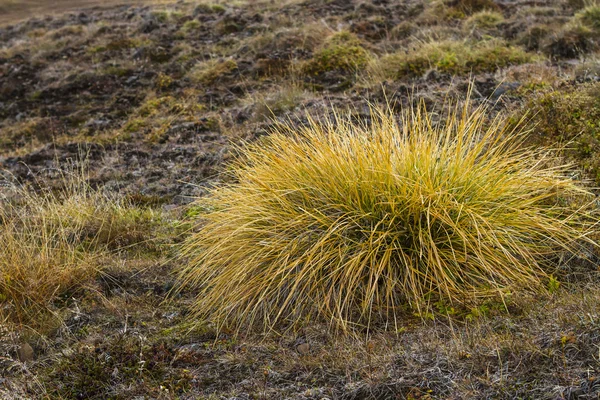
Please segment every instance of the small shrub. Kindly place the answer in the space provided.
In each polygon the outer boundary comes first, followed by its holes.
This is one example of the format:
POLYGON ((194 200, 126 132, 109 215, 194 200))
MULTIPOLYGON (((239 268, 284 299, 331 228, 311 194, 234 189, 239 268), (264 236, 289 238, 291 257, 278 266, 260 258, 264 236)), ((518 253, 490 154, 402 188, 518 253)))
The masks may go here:
POLYGON ((144 337, 139 337, 131 335, 104 336, 101 342, 92 345, 78 346, 76 350, 60 358, 44 378, 44 383, 48 390, 48 396, 53 398, 88 399, 99 399, 132 397, 127 395, 116 396, 114 387, 133 387, 141 381, 173 396, 179 396, 189 393, 194 376, 186 369, 168 369, 169 364, 176 356, 176 352, 170 347, 162 343, 153 343, 144 337))
POLYGON ((567 5, 573 9, 578 10, 586 7, 587 3, 590 3, 586 0, 567 0, 567 5))
POLYGON ((344 31, 332 35, 320 49, 315 52, 312 59, 303 64, 302 69, 303 73, 310 76, 317 76, 330 71, 349 72, 354 72, 367 65, 369 57, 368 52, 362 47, 359 39, 353 34, 344 31))
POLYGON ((552 91, 537 95, 527 103, 523 110, 514 119, 519 120, 523 114, 529 115, 529 127, 532 131, 531 140, 543 145, 555 145, 560 142, 565 147, 564 151, 566 156, 583 170, 598 184, 600 183, 600 124, 600 84, 596 83, 575 88, 552 91))
POLYGON ((595 54, 579 63, 575 68, 573 72, 575 78, 579 81, 585 81, 594 80, 598 81, 600 77, 600 54, 595 54))
POLYGON ((37 146, 47 141, 52 140, 53 136, 57 135, 58 127, 55 119, 47 117, 45 118, 33 117, 17 122, 13 123, 3 129, 3 133, 0 137, 0 153, 5 153, 11 151, 15 151, 30 146, 37 146))
POLYGON ((600 5, 591 5, 587 7, 575 14, 575 18, 581 22, 581 23, 595 31, 600 32, 600 5))
POLYGON ((316 23, 308 23, 300 27, 283 27, 273 32, 268 32, 250 37, 245 41, 245 45, 248 46, 251 52, 261 57, 268 55, 273 52, 291 57, 297 53, 302 54, 309 52, 313 52, 324 42, 324 38, 330 33, 325 25, 316 23))
POLYGON ((600 34, 600 6, 596 5, 590 5, 576 13, 570 22, 554 36, 550 38, 546 47, 546 51, 555 57, 568 58, 572 58, 598 49, 599 44, 597 39, 600 34))
POLYGON ((87 51, 93 54, 97 53, 110 52, 119 52, 137 47, 143 43, 140 40, 127 38, 116 38, 105 43, 98 45, 89 47, 87 51))
POLYGON ((152 15, 156 21, 163 23, 168 22, 172 20, 177 20, 183 16, 184 15, 180 12, 175 10, 158 10, 152 12, 152 15))
POLYGON ((451 110, 445 123, 434 123, 423 107, 403 113, 401 125, 388 112, 373 113, 370 126, 340 117, 320 123, 311 120, 303 127, 282 126, 261 142, 240 149, 242 157, 233 167, 234 183, 214 189, 209 197, 199 201, 204 211, 199 217, 197 231, 188 238, 182 252, 188 263, 181 271, 180 282, 199 290, 194 309, 199 317, 234 327, 255 324, 269 330, 279 324, 297 327, 313 320, 329 320, 334 326, 348 328, 381 322, 395 325, 408 304, 423 314, 438 300, 449 306, 463 305, 508 290, 544 290, 557 252, 571 250, 587 228, 581 203, 589 201, 589 195, 567 176, 568 168, 554 165, 551 156, 535 150, 520 150, 516 132, 505 131, 501 120, 486 122, 484 109, 471 110, 467 107, 451 110))
POLYGON ((445 22, 463 20, 473 14, 484 11, 490 11, 492 12, 499 11, 499 8, 493 0, 437 0, 432 2, 419 17, 419 21, 429 25, 436 25, 445 22))
POLYGON ((226 12, 226 8, 223 6, 219 4, 198 4, 195 8, 193 14, 196 16, 202 14, 211 14, 216 13, 220 14, 226 12))
POLYGON ((500 40, 491 40, 475 43, 452 41, 433 42, 427 43, 415 48, 407 53, 399 52, 385 56, 370 65, 370 73, 383 79, 398 79, 408 76, 420 76, 431 68, 444 73, 465 75, 466 74, 492 71, 511 65, 523 64, 534 60, 535 56, 518 47, 511 46, 500 40))
POLYGON ((174 81, 172 77, 168 75, 161 72, 156 76, 155 81, 155 85, 157 89, 161 90, 165 90, 171 87, 172 86, 174 81))
POLYGON ((521 33, 518 37, 518 43, 524 46, 528 51, 539 50, 545 45, 547 38, 551 35, 553 31, 553 27, 545 24, 534 24, 521 33))
POLYGON ((576 20, 568 24, 549 39, 545 48, 546 52, 555 57, 560 58, 572 58, 590 52, 598 47, 594 39, 596 35, 593 30, 576 20))
POLYGON ((77 25, 68 25, 61 28, 48 32, 47 36, 54 40, 62 39, 62 38, 75 35, 81 35, 85 32, 83 26, 77 25))

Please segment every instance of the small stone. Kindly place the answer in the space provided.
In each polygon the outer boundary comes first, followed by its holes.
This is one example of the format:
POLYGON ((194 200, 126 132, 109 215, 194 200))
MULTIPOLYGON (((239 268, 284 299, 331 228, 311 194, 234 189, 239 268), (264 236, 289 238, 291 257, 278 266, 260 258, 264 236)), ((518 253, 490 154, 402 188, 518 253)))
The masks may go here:
POLYGON ((300 343, 296 348, 299 354, 304 355, 309 354, 310 350, 310 345, 307 343, 300 343))
POLYGON ((21 344, 17 350, 17 356, 19 360, 20 361, 24 363, 29 362, 34 360, 34 352, 33 348, 27 343, 25 342, 21 344))

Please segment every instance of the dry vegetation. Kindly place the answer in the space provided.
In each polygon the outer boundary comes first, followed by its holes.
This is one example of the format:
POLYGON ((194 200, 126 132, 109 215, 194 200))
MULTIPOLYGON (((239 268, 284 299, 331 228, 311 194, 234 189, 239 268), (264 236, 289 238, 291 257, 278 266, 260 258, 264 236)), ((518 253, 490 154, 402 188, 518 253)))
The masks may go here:
POLYGON ((406 312, 431 313, 435 304, 464 309, 475 307, 482 299, 530 290, 537 292, 548 287, 559 253, 574 254, 581 245, 596 245, 586 237, 593 234, 594 210, 589 204, 593 196, 569 177, 569 167, 559 166, 553 157, 541 151, 518 148, 524 139, 520 130, 504 131, 504 120, 486 121, 486 108, 471 109, 468 104, 448 111, 448 118, 435 124, 422 104, 402 114, 400 126, 389 112, 372 110, 370 126, 353 122, 343 117, 319 122, 310 119, 307 126, 281 126, 257 144, 244 147, 241 160, 233 168, 232 185, 220 187, 198 204, 200 220, 197 233, 188 237, 183 255, 191 260, 180 278, 186 285, 198 288, 196 315, 199 320, 212 320, 238 329, 259 324, 266 332, 284 326, 300 327, 311 321, 326 321, 344 330, 382 325, 400 329, 406 312))
POLYGON ((40 333, 48 333, 57 327, 52 322, 60 322, 60 315, 56 315, 58 321, 51 321, 57 302, 66 301, 95 280, 107 264, 114 262, 112 253, 116 250, 133 252, 142 247, 146 250, 153 245, 144 241, 152 236, 151 231, 160 221, 160 215, 149 209, 142 209, 117 196, 93 190, 86 181, 84 171, 69 170, 56 176, 67 185, 59 192, 44 191, 37 193, 8 180, 0 193, 2 201, 0 211, 1 230, 0 235, 0 268, 2 275, 0 282, 0 298, 3 304, 0 314, 0 319, 14 322, 23 328, 32 329, 40 333))
POLYGON ((577 0, 506 1, 484 0, 428 0, 144 1, 0 1, 0 398, 13 399, 476 399, 597 399, 600 394, 600 299, 595 198, 600 174, 600 11, 597 3, 577 0))

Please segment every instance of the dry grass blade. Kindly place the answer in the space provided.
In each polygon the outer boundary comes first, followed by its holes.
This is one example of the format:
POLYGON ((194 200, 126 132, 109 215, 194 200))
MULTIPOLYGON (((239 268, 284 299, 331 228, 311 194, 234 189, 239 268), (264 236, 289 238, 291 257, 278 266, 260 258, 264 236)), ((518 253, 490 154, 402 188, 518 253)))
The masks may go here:
POLYGON ((461 305, 510 290, 540 290, 556 265, 554 257, 561 251, 570 251, 587 239, 591 218, 585 210, 590 195, 569 177, 569 167, 557 165, 550 154, 521 149, 520 132, 506 132, 502 118, 487 122, 485 107, 471 110, 471 106, 449 107, 447 120, 436 124, 422 105, 403 113, 399 124, 390 112, 374 109, 371 124, 360 124, 340 116, 324 122, 311 121, 298 129, 290 125, 279 128, 263 142, 246 146, 233 169, 236 183, 215 189, 208 198, 199 200, 206 211, 200 217, 198 231, 187 240, 182 252, 188 261, 180 273, 181 284, 199 289, 195 310, 199 316, 238 328, 245 325, 257 325, 269 329, 278 324, 296 326, 314 318, 330 320, 336 327, 369 326, 376 322, 393 323, 408 306, 421 309, 436 299, 461 305))

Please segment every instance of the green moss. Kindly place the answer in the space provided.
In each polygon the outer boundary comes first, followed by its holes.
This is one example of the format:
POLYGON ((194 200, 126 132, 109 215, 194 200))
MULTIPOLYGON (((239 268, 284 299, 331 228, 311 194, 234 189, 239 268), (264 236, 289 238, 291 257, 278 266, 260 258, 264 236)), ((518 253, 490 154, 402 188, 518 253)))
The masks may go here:
POLYGON ((471 73, 478 73, 491 71, 511 65, 521 64, 535 60, 535 56, 525 51, 521 48, 509 45, 499 39, 475 43, 451 41, 432 42, 412 50, 407 53, 401 52, 385 56, 372 65, 372 73, 387 79, 397 79, 409 76, 420 76, 431 68, 444 73, 464 75, 471 73))
POLYGON ((312 59, 307 61, 302 67, 302 72, 307 75, 312 76, 317 76, 329 71, 351 72, 356 71, 366 66, 369 59, 369 54, 366 49, 362 46, 360 40, 354 35, 348 32, 343 31, 332 35, 320 49, 315 52, 312 59))
POLYGON ((165 97, 153 98, 148 100, 140 107, 139 112, 140 117, 147 117, 153 115, 162 105, 170 103, 175 99, 170 96, 163 96, 165 97))
POLYGON ((206 339, 212 339, 217 336, 215 330, 210 327, 205 323, 201 323, 197 321, 194 320, 190 321, 184 321, 164 329, 159 332, 156 337, 157 341, 161 341, 169 343, 180 343, 183 341, 191 342, 190 341, 206 339))
POLYGON ((557 91, 548 92, 537 96, 530 100, 521 111, 514 117, 513 124, 525 114, 529 117, 527 124, 532 130, 532 140, 538 144, 555 146, 558 142, 565 145, 565 156, 586 172, 589 177, 600 183, 600 83, 595 83, 557 91))
POLYGON ((40 99, 42 95, 42 91, 38 90, 31 92, 28 96, 29 99, 33 101, 40 99))

